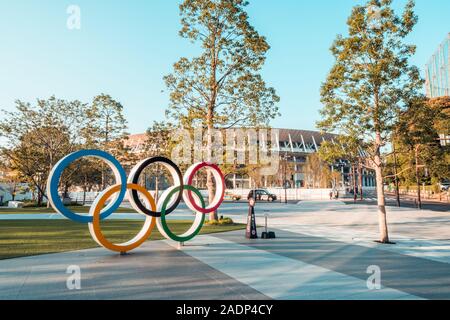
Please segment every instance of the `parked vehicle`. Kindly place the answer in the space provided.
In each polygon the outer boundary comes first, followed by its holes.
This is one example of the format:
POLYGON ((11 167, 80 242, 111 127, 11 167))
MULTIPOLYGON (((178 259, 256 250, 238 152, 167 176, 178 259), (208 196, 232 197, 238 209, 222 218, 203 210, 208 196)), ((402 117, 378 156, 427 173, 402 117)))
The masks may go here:
POLYGON ((224 200, 231 201, 239 201, 241 198, 241 196, 233 193, 229 191, 226 191, 224 196, 224 200))
POLYGON ((264 200, 269 202, 273 202, 277 200, 277 196, 273 194, 268 192, 267 190, 261 189, 254 189, 256 190, 251 190, 248 195, 247 199, 253 198, 258 201, 264 200))
POLYGON ((446 180, 448 181, 444 181, 440 182, 439 186, 440 186, 441 191, 449 191, 450 187, 450 181, 446 180))

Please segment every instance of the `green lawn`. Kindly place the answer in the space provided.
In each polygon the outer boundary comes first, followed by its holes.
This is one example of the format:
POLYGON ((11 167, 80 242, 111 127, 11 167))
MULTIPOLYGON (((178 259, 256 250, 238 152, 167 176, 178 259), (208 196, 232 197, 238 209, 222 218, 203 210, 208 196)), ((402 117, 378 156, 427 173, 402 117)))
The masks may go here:
MULTIPOLYGON (((73 222, 69 220, 0 220, 0 260, 20 257, 53 253, 78 250, 98 247, 98 244, 93 241, 91 237, 87 225, 73 222)), ((102 223, 102 231, 108 239, 116 243, 124 242, 132 238, 139 231, 142 226, 143 221, 123 220, 107 220, 102 223)), ((214 233, 245 229, 245 225, 237 224, 225 226, 204 226, 201 232, 203 234, 214 233)), ((170 221, 170 227, 177 234, 181 234, 191 226, 192 222, 184 221, 170 221)), ((159 240, 163 239, 156 226, 149 240, 159 240)))
MULTIPOLYGON (((55 210, 53 208, 39 207, 32 207, 28 208, 0 208, 0 215, 3 214, 36 214, 51 213, 55 213, 55 210)), ((68 206, 70 207, 66 207, 74 212, 81 213, 88 213, 90 208, 91 207, 85 206, 68 206)), ((115 211, 115 212, 120 213, 129 213, 136 212, 132 210, 134 209, 128 208, 120 208, 115 211)))

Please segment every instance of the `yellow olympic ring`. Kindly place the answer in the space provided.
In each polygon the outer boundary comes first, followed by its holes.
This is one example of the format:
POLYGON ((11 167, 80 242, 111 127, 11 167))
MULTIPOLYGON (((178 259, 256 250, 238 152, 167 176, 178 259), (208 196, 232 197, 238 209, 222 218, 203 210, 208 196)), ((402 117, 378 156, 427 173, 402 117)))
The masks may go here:
MULTIPOLYGON (((94 240, 100 245, 109 250, 117 252, 126 252, 134 250, 144 243, 150 236, 156 224, 156 220, 155 217, 147 216, 145 220, 144 225, 138 234, 132 239, 127 242, 120 244, 114 244, 108 240, 106 238, 101 231, 100 222, 100 213, 106 202, 113 194, 121 191, 121 185, 115 185, 108 188, 99 195, 91 207, 90 214, 92 217, 92 222, 89 223, 89 230, 94 240)), ((152 211, 156 211, 156 204, 154 199, 148 191, 142 186, 135 184, 127 184, 127 189, 135 190, 141 193, 150 207, 152 211)))

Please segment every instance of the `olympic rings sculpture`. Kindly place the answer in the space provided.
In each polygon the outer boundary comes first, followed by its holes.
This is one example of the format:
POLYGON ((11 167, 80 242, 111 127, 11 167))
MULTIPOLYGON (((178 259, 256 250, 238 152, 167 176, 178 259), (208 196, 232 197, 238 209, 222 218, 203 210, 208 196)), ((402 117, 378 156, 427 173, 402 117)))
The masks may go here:
POLYGON ((118 161, 113 156, 106 152, 98 150, 82 150, 68 155, 59 161, 51 171, 47 183, 48 196, 49 202, 55 211, 76 222, 88 224, 90 233, 94 240, 101 246, 109 250, 122 253, 131 251, 142 245, 150 236, 155 226, 166 239, 183 243, 192 239, 200 232, 205 220, 205 215, 218 209, 224 200, 225 188, 225 182, 223 174, 217 165, 207 162, 197 163, 188 168, 183 177, 177 165, 167 158, 161 157, 148 158, 138 163, 131 171, 127 181, 126 172, 118 161), (103 160, 111 169, 117 183, 107 188, 97 196, 89 210, 89 215, 80 215, 67 208, 59 196, 58 187, 63 172, 71 163, 85 157, 92 157, 103 160), (120 206, 126 196, 134 210, 146 217, 142 228, 134 238, 125 243, 115 244, 106 239, 101 230, 100 221, 105 219, 112 215, 120 206), (153 164, 161 164, 168 170, 175 184, 162 194, 157 203, 150 193, 143 187, 137 184, 144 169, 153 164), (166 216, 173 212, 180 203, 183 199, 189 209, 195 212, 195 218, 191 227, 183 235, 176 235, 170 229, 167 223, 166 216), (204 168, 211 170, 216 184, 215 196, 211 204, 207 206, 200 191, 192 186, 195 173, 204 168), (144 204, 139 197, 140 193, 143 197, 144 204), (109 204, 105 205, 110 198, 112 198, 109 204))

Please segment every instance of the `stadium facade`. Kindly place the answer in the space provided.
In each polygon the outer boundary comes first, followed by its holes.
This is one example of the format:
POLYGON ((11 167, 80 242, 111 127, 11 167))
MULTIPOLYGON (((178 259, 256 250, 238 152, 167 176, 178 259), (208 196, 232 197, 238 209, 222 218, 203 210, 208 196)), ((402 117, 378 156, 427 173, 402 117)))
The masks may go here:
POLYGON ((435 98, 445 96, 450 96, 450 32, 444 41, 430 59, 428 63, 425 68, 426 88, 426 93, 429 98, 435 98))
MULTIPOLYGON (((293 168, 287 177, 280 166, 279 179, 271 179, 271 182, 266 181, 264 187, 283 187, 283 180, 288 188, 304 188, 308 187, 306 182, 305 171, 305 167, 307 156, 317 152, 324 141, 334 141, 338 135, 330 134, 325 134, 315 131, 288 129, 278 129, 278 134, 276 143, 279 147, 280 163, 288 163, 290 168, 293 168)), ((341 184, 338 188, 348 189, 352 188, 352 172, 350 163, 345 160, 341 160, 329 168, 334 172, 339 172, 341 175, 341 184)), ((247 189, 253 187, 253 185, 250 177, 233 173, 226 176, 228 189, 247 189)), ((126 143, 127 147, 134 153, 140 153, 145 152, 145 143, 147 138, 146 134, 131 135, 126 143)), ((362 169, 362 181, 363 187, 375 187, 376 183, 375 177, 372 170, 362 169)), ((356 175, 357 182, 359 180, 358 174, 356 175)))

